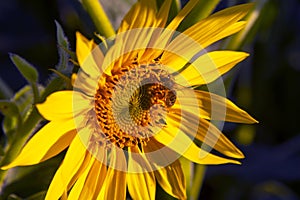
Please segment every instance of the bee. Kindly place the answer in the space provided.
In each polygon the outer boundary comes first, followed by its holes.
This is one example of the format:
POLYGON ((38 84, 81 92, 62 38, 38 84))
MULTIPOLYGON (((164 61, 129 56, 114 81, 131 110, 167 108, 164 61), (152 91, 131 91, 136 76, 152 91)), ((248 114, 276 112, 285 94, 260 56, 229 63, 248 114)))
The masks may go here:
POLYGON ((165 98, 165 103, 167 107, 170 107, 174 105, 176 101, 176 92, 173 90, 168 90, 168 91, 165 98))

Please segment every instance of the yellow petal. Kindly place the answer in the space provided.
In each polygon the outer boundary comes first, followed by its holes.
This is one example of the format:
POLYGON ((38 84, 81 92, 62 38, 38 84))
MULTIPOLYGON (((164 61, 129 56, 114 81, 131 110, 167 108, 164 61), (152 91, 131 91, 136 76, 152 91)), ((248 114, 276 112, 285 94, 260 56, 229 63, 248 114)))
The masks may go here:
POLYGON ((169 165, 154 172, 157 180, 161 187, 169 194, 176 198, 181 199, 187 199, 186 192, 186 184, 184 175, 179 160, 176 160, 176 161, 169 165))
POLYGON ((156 22, 156 2, 154 1, 144 0, 140 0, 133 6, 123 19, 119 28, 118 33, 120 33, 131 29, 138 28, 144 28, 151 27, 155 26, 156 22))
POLYGON ((166 28, 167 29, 172 30, 176 30, 179 25, 182 21, 190 12, 193 8, 198 2, 200 0, 190 0, 184 7, 170 23, 166 28))
POLYGON ((147 158, 153 169, 157 169, 154 172, 156 178, 160 185, 166 192, 175 197, 179 199, 186 199, 186 185, 180 164, 178 160, 180 156, 172 150, 166 146, 160 143, 153 138, 151 138, 147 145, 148 146, 143 146, 143 149, 147 158))
MULTIPOLYGON (((110 54, 113 56, 109 59, 113 61, 117 59, 116 63, 113 64, 116 66, 120 66, 125 64, 123 63, 127 63, 129 64, 136 60, 139 62, 145 50, 148 46, 151 39, 152 41, 153 37, 155 31, 156 32, 159 30, 152 28, 144 28, 140 29, 136 29, 132 30, 122 33, 118 34, 116 38, 116 43, 113 54, 110 54)), ((105 64, 107 63, 106 61, 105 64)))
POLYGON ((167 50, 162 57, 164 64, 173 68, 176 70, 180 69, 198 53, 208 46, 215 42, 235 33, 241 30, 245 26, 245 22, 237 22, 241 19, 248 13, 252 6, 252 4, 245 4, 236 6, 223 10, 212 15, 200 21, 185 31, 174 39, 165 49, 167 50))
POLYGON ((223 30, 217 34, 210 38, 210 43, 205 43, 204 42, 203 47, 206 46, 204 45, 209 46, 211 42, 212 43, 216 42, 222 39, 232 35, 239 32, 240 31, 244 28, 245 28, 247 22, 245 21, 239 21, 227 27, 223 30))
POLYGON ((158 13, 157 14, 157 27, 159 27, 164 28, 167 22, 168 17, 170 8, 172 3, 172 0, 165 0, 161 6, 161 7, 158 13))
MULTIPOLYGON (((84 72, 80 70, 79 71, 77 74, 76 79, 73 85, 74 89, 78 90, 85 94, 86 94, 86 96, 92 97, 95 95, 96 91, 98 88, 98 82, 100 79, 97 77, 92 77, 87 74, 84 72)), ((101 81, 102 79, 103 81, 104 76, 101 76, 101 81)))
POLYGON ((151 171, 151 167, 145 157, 141 154, 140 150, 136 147, 131 147, 130 149, 129 147, 129 152, 128 167, 129 171, 127 174, 127 181, 128 189, 130 194, 133 199, 137 199, 154 200, 155 198, 156 185, 154 173, 151 171))
POLYGON ((89 164, 83 173, 76 182, 72 189, 68 198, 71 200, 76 199, 96 199, 100 191, 105 178, 106 172, 106 166, 97 160, 93 157, 92 157, 89 164))
POLYGON ((239 27, 236 27, 235 23, 243 18, 251 9, 254 5, 249 3, 250 4, 244 4, 231 7, 220 11, 200 21, 182 33, 192 38, 199 43, 200 43, 203 48, 205 48, 218 40, 222 39, 221 35, 228 36, 228 34, 224 32, 221 34, 219 33, 225 30, 231 30, 231 34, 240 30, 239 27), (228 29, 232 25, 237 28, 235 32, 231 29, 233 28, 228 29), (216 37, 217 34, 220 37, 216 37))
POLYGON ((213 51, 215 52, 210 52, 201 56, 192 63, 192 64, 182 71, 176 80, 179 84, 183 83, 187 80, 190 86, 195 85, 200 85, 207 84, 212 82, 227 72, 231 69, 238 63, 245 59, 249 54, 243 52, 227 51, 213 51), (180 79, 182 78, 186 79, 183 81, 180 79))
POLYGON ((168 121, 170 125, 174 126, 179 128, 179 124, 180 122, 180 127, 183 132, 193 137, 214 149, 227 156, 235 158, 245 158, 242 152, 228 139, 226 137, 223 133, 212 124, 204 119, 200 118, 196 115, 190 112, 186 111, 181 111, 178 116, 174 114, 169 116, 170 119, 168 121))
MULTIPOLYGON (((188 105, 184 105, 185 108, 191 110, 195 110, 195 108, 200 109, 200 114, 199 112, 200 117, 210 120, 226 121, 230 122, 243 123, 255 123, 259 122, 252 117, 245 111, 241 109, 232 102, 229 100, 221 96, 208 92, 199 90, 195 90, 194 92, 199 101, 197 105, 193 104, 188 105)), ((176 104, 172 107, 175 109, 179 108, 177 104, 176 104)), ((186 96, 185 98, 187 99, 190 97, 186 96)))
POLYGON ((103 186, 97 199, 100 200, 114 200, 116 199, 121 200, 125 200, 126 196, 126 172, 124 171, 115 170, 118 168, 121 169, 126 169, 126 159, 123 151, 119 149, 115 148, 113 148, 111 154, 111 160, 112 162, 108 168, 107 174, 103 184, 103 186))
POLYGON ((91 52, 91 51, 93 47, 93 43, 92 39, 91 41, 89 40, 85 37, 79 32, 76 32, 76 53, 78 61, 80 66, 82 66, 85 60, 91 52))
POLYGON ((163 130, 153 136, 159 142, 170 148, 179 154, 182 155, 191 161, 200 164, 219 164, 230 163, 239 164, 240 162, 233 160, 220 157, 212 154, 203 149, 201 149, 195 145, 191 139, 180 130, 179 131, 177 127, 166 126, 163 130))
MULTIPOLYGON (((159 49, 170 50, 165 48, 169 43, 171 39, 175 33, 176 29, 182 21, 184 18, 192 9, 198 2, 200 0, 190 0, 186 5, 170 23, 164 30, 159 30, 161 31, 160 35, 157 39, 152 46, 156 49, 159 49)), ((160 9, 166 8, 169 9, 171 2, 166 1, 162 6, 164 6, 160 9)), ((158 14, 158 17, 161 18, 162 16, 166 16, 167 15, 162 15, 163 10, 160 10, 158 14)), ((162 20, 158 20, 158 26, 162 26, 161 25, 166 22, 162 20)), ((156 57, 160 55, 161 53, 160 51, 155 53, 154 54, 152 57, 156 57)))
POLYGON ((79 113, 92 108, 90 103, 92 103, 87 99, 86 99, 84 95, 78 92, 74 91, 59 91, 54 93, 53 93, 48 96, 45 102, 36 105, 41 115, 46 119, 51 121, 54 120, 64 120, 73 118, 73 117, 79 113))
MULTIPOLYGON (((85 183, 89 172, 94 163, 95 158, 92 158, 88 165, 84 170, 84 171, 78 179, 72 188, 70 194, 69 193, 68 199, 72 200, 73 199, 80 199, 82 192, 83 189, 89 186, 85 186, 85 183)), ((92 199, 93 195, 91 191, 90 193, 87 194, 90 196, 85 196, 84 200, 85 199, 92 199)))
POLYGON ((67 152, 62 164, 57 171, 50 185, 45 198, 47 200, 59 199, 67 188, 72 179, 80 169, 84 163, 86 156, 87 152, 85 147, 78 136, 76 136, 72 142, 67 152))
POLYGON ((54 121, 47 124, 33 136, 21 151, 17 158, 13 162, 6 166, 2 167, 2 169, 6 169, 11 168, 17 166, 23 166, 36 164, 48 159, 56 155, 66 148, 71 142, 76 134, 76 131, 73 130, 75 127, 73 120, 69 120, 65 121, 54 121))
POLYGON ((101 63, 102 62, 99 63, 99 59, 101 60, 103 58, 103 54, 99 48, 96 48, 95 52, 92 52, 96 45, 95 44, 93 40, 89 40, 83 36, 83 35, 78 32, 76 32, 76 53, 79 64, 85 73, 86 72, 89 76, 93 77, 97 77, 101 75, 100 68, 101 66, 96 65, 101 63), (98 63, 93 58, 98 56, 100 58, 97 59, 98 63))

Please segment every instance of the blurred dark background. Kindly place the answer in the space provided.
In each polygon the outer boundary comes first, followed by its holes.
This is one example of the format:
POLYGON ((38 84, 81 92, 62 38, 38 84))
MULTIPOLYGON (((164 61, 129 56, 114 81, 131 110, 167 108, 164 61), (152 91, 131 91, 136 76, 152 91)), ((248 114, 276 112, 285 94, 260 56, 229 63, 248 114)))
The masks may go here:
MULTIPOLYGON (((255 117, 260 123, 256 125, 247 125, 225 124, 224 132, 244 151, 246 157, 241 166, 225 165, 208 167, 203 187, 200 195, 200 199, 217 200, 295 200, 300 199, 300 119, 299 115, 300 111, 300 0, 268 0, 255 28, 253 40, 245 44, 242 49, 252 54, 234 73, 233 81, 228 90, 228 97, 255 117)), ((16 53, 32 63, 40 73, 40 82, 45 83, 49 74, 49 69, 54 67, 58 61, 58 55, 56 43, 56 35, 55 20, 60 23, 69 39, 72 49, 75 49, 75 31, 80 30, 85 36, 92 36, 95 29, 87 13, 83 10, 79 1, 75 0, 46 1, 28 0, 12 0, 0 2, 0 85, 6 85, 10 88, 7 92, 8 97, 12 95, 26 84, 25 80, 20 74, 9 59, 9 52, 16 53)), ((241 3, 247 1, 230 0, 221 2, 219 8, 225 7, 229 5, 241 3)), ((122 10, 124 11, 129 8, 125 6, 122 10)), ((114 17, 115 12, 110 15, 114 17)))

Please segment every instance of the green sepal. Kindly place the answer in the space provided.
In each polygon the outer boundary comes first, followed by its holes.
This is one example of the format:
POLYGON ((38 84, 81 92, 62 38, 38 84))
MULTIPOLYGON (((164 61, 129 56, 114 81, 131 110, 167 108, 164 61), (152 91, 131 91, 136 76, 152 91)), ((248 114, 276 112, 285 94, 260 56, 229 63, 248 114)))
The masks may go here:
POLYGON ((62 71, 68 69, 70 64, 69 59, 70 61, 70 54, 72 53, 70 50, 70 45, 68 39, 65 34, 62 28, 58 22, 56 21, 55 20, 56 28, 57 46, 58 47, 59 61, 57 65, 56 64, 56 68, 58 71, 62 71))
POLYGON ((38 73, 36 69, 27 61, 21 57, 15 54, 11 53, 9 54, 10 58, 22 75, 30 84, 35 83, 38 81, 38 73))
POLYGON ((62 73, 54 69, 50 69, 50 71, 54 71, 52 72, 54 73, 60 77, 65 83, 66 85, 66 89, 72 89, 72 85, 71 80, 69 77, 62 73))
POLYGON ((46 98, 47 96, 56 91, 63 90, 65 87, 65 81, 60 77, 56 75, 55 75, 47 85, 47 86, 41 95, 41 102, 43 102, 46 98))
POLYGON ((57 41, 58 45, 59 45, 68 49, 69 49, 69 42, 67 37, 66 37, 64 32, 60 24, 56 21, 55 20, 56 28, 56 33, 57 41))

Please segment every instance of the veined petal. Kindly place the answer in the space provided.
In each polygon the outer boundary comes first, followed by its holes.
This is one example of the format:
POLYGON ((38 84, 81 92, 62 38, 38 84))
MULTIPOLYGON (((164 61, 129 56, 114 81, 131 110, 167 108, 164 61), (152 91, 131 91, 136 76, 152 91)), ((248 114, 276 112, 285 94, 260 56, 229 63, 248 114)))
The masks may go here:
POLYGON ((92 157, 90 162, 89 163, 89 164, 83 173, 76 182, 72 189, 68 198, 71 200, 76 199, 96 199, 100 191, 104 181, 106 174, 106 165, 105 165, 97 160, 96 158, 92 157))
MULTIPOLYGON (((200 114, 199 112, 200 117, 210 120, 215 120, 232 122, 239 123, 257 123, 259 122, 252 117, 248 114, 248 113, 237 106, 232 102, 226 98, 223 97, 212 93, 200 90, 194 90, 195 94, 199 100, 199 101, 197 105, 192 104, 188 105, 184 105, 185 108, 190 108, 190 110, 192 110, 196 107, 200 109, 200 114)), ((175 109, 179 108, 177 104, 176 103, 173 107, 175 109)), ((185 98, 189 98, 187 95, 185 98)))
POLYGON ((169 66, 177 70, 181 69, 184 65, 198 53, 204 50, 208 46, 215 42, 235 33, 241 30, 245 26, 245 22, 237 22, 240 20, 248 13, 252 6, 252 4, 244 4, 232 7, 231 7, 218 12, 200 21, 188 29, 178 36, 166 47, 166 51, 163 56, 162 59, 165 65, 169 66), (182 57, 178 59, 178 55, 182 57))
POLYGON ((137 147, 131 147, 129 148, 129 152, 128 167, 129 171, 126 176, 128 189, 130 194, 133 199, 137 199, 154 200, 155 198, 156 185, 154 173, 152 172, 151 167, 147 160, 140 151, 137 147))
POLYGON ((80 66, 82 66, 85 60, 91 52, 93 48, 93 41, 91 40, 89 40, 85 37, 79 32, 76 32, 76 53, 78 61, 80 66))
POLYGON ((179 160, 177 160, 171 164, 170 165, 155 171, 155 176, 158 182, 163 189, 169 194, 176 198, 181 199, 187 199, 186 192, 186 184, 184 174, 182 170, 181 165, 179 160))
POLYGON ((155 26, 156 22, 156 1, 142 0, 136 3, 130 10, 123 19, 119 29, 118 32, 119 33, 132 29, 137 28, 151 27, 155 26))
MULTIPOLYGON (((193 8, 198 2, 200 0, 190 0, 186 5, 168 25, 162 32, 160 36, 156 41, 153 46, 158 49, 165 49, 165 48, 169 43, 175 33, 176 30, 179 25, 185 17, 186 16, 188 15, 193 8)), ((165 6, 167 7, 169 5, 166 3, 172 3, 170 2, 166 2, 165 6)), ((155 56, 158 56, 160 54, 155 54, 155 56)), ((166 50, 168 50, 167 48, 166 50)), ((168 54, 167 52, 166 54, 168 54)), ((167 55, 166 57, 168 57, 167 55)))
MULTIPOLYGON (((180 69, 198 53, 205 50, 204 49, 211 44, 235 33, 236 33, 245 27, 246 21, 240 21, 229 25, 228 27, 224 27, 222 30, 218 31, 214 34, 208 36, 209 40, 205 38, 203 42, 195 40, 198 39, 188 34, 182 33, 172 41, 170 43, 165 49, 167 50, 162 57, 164 63, 169 66, 177 70, 180 69), (207 41, 210 42, 211 43, 207 43, 207 41)), ((199 32, 194 32, 197 33, 199 32)))
POLYGON ((96 77, 101 75, 101 73, 99 70, 101 66, 96 65, 101 63, 102 62, 99 63, 99 59, 101 60, 102 57, 103 59, 103 54, 99 48, 98 47, 94 53, 93 50, 96 46, 96 45, 93 40, 89 40, 82 35, 81 33, 77 32, 76 33, 76 53, 79 64, 85 73, 92 77, 96 77), (94 57, 99 57, 98 62, 94 61, 94 57), (96 54, 98 55, 93 55, 96 54))
POLYGON ((169 120, 168 121, 170 125, 180 128, 183 132, 192 137, 194 137, 198 140, 215 149, 221 153, 227 156, 235 158, 245 158, 242 152, 216 127, 205 119, 200 118, 196 115, 187 111, 182 111, 177 114, 179 115, 174 114, 169 116, 169 120), (196 131, 196 134, 192 131, 196 131))
MULTIPOLYGON (((216 39, 218 40, 223 38, 221 37, 215 37, 221 32, 225 30, 232 25, 243 18, 251 9, 254 5, 250 3, 248 4, 244 4, 231 7, 220 11, 200 21, 183 32, 183 34, 187 35, 192 38, 199 43, 200 43, 203 48, 205 48, 216 41, 216 39)), ((236 25, 233 26, 237 28, 236 32, 240 30, 239 29, 236 25)), ((228 34, 224 34, 224 36, 228 36, 228 34)), ((235 33, 233 32, 231 26, 231 32, 235 33)))
POLYGON ((238 63, 245 59, 249 54, 243 52, 229 51, 215 51, 207 53, 201 56, 197 59, 190 65, 180 73, 180 76, 175 80, 180 84, 185 82, 180 80, 180 77, 184 77, 188 81, 190 85, 200 85, 207 84, 212 82, 227 72, 231 69, 238 63))
POLYGON ((186 199, 186 184, 183 172, 182 171, 179 160, 180 155, 179 155, 169 148, 160 143, 153 138, 151 138, 147 145, 142 147, 148 160, 155 170, 154 173, 157 180, 162 188, 169 194, 179 199, 186 199))
POLYGON ((53 93, 48 96, 45 102, 36 105, 41 115, 46 119, 51 121, 52 120, 64 120, 73 118, 74 116, 75 115, 91 108, 91 101, 86 97, 85 99, 83 94, 75 91, 59 91, 54 93, 53 93))
POLYGON ((161 6, 161 7, 158 13, 157 14, 157 27, 159 27, 164 28, 167 22, 168 17, 170 9, 172 2, 172 0, 165 0, 161 6))
POLYGON ((67 190, 68 186, 72 179, 77 173, 81 168, 81 167, 84 163, 87 153, 87 151, 85 147, 82 143, 79 137, 80 136, 76 136, 72 142, 67 152, 62 164, 57 171, 50 185, 45 198, 47 200, 59 199, 62 195, 65 190, 67 190))
POLYGON ((166 28, 172 30, 176 30, 179 25, 182 21, 190 12, 198 2, 200 0, 190 0, 184 7, 170 23, 166 28))
POLYGON ((245 21, 239 21, 227 27, 223 30, 217 34, 211 37, 210 39, 210 43, 203 43, 203 46, 209 46, 209 45, 222 39, 232 35, 239 32, 240 31, 245 27, 247 22, 245 21))
MULTIPOLYGON (((85 182, 89 172, 94 163, 95 158, 92 158, 87 167, 86 167, 81 175, 76 182, 72 188, 70 193, 68 197, 68 199, 72 200, 73 199, 80 199, 81 194, 83 189, 88 187, 84 187, 85 182)), ((92 199, 93 194, 92 192, 88 194, 91 196, 85 196, 86 198, 84 199, 92 199)))
POLYGON ((36 164, 46 160, 56 155, 66 148, 71 142, 76 134, 74 120, 67 120, 65 121, 53 121, 48 123, 31 138, 21 151, 21 152, 13 162, 6 166, 2 167, 2 169, 8 169, 17 166, 23 166, 36 164))
POLYGON ((126 172, 117 170, 118 168, 122 169, 126 169, 126 159, 123 151, 116 148, 113 148, 111 154, 111 161, 112 161, 111 165, 108 169, 105 180, 104 181, 103 186, 97 199, 100 200, 114 200, 116 199, 121 200, 125 200, 126 196, 126 172))
POLYGON ((163 130, 153 136, 159 142, 170 148, 176 152, 182 155, 193 162, 200 164, 221 164, 230 163, 239 164, 241 163, 235 160, 223 158, 212 154, 196 146, 192 140, 180 130, 176 127, 166 126, 163 130))

